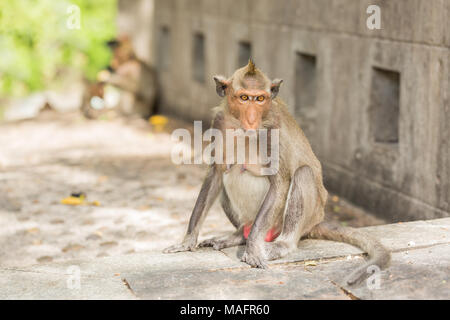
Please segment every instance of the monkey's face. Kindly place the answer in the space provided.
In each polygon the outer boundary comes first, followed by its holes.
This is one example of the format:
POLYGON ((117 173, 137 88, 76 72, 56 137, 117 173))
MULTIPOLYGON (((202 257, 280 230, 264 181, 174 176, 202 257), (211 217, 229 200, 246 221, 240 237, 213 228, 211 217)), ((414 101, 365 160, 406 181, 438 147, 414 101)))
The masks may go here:
POLYGON ((270 95, 267 91, 254 88, 241 88, 237 90, 229 90, 228 95, 227 93, 228 104, 231 114, 235 117, 240 120, 242 129, 247 130, 257 129, 260 127, 262 120, 267 114, 272 102, 270 95))
POLYGON ((261 125, 272 105, 272 100, 277 96, 282 80, 278 80, 270 81, 254 64, 250 59, 249 65, 237 70, 229 80, 226 79, 222 76, 215 76, 214 79, 216 82, 216 90, 220 97, 226 97, 229 110, 234 117, 240 120, 241 126, 244 130, 254 130, 260 128, 261 125))
POLYGON ((111 65, 112 69, 116 70, 119 66, 133 58, 133 52, 132 45, 131 41, 128 36, 122 34, 118 39, 112 40, 107 42, 107 45, 112 49, 113 55, 110 65, 111 65))

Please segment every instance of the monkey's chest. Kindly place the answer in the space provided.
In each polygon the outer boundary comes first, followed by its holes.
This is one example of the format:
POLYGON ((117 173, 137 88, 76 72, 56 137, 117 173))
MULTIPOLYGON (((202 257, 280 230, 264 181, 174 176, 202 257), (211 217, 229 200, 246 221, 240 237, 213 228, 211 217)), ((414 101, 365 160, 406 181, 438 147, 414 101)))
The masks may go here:
POLYGON ((255 176, 247 171, 241 172, 240 165, 234 165, 231 169, 223 174, 223 184, 231 203, 233 209, 238 214, 241 221, 246 224, 253 222, 261 206, 265 196, 269 188, 269 182, 266 176, 255 176))

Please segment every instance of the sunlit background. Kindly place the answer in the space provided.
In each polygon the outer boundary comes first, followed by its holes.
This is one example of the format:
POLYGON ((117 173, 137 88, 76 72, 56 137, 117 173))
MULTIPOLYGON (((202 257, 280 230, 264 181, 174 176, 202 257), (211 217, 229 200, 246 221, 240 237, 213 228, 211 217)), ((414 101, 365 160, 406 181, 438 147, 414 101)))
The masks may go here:
POLYGON ((84 79, 92 81, 96 79, 97 73, 108 66, 112 54, 105 43, 116 35, 116 25, 117 3, 113 0, 101 0, 97 1, 81 0, 72 1, 32 0, 18 0, 16 1, 1 1, 0 6, 0 92, 1 101, 0 112, 5 109, 8 103, 5 98, 11 103, 11 99, 25 97, 37 92, 48 90, 62 90, 84 79), (77 5, 82 16, 80 28, 71 28, 71 18, 75 13, 70 9, 73 4, 77 5))
MULTIPOLYGON (((289 111, 304 131, 323 167, 325 185, 330 192, 327 210, 328 217, 342 224, 356 227, 402 221, 443 218, 450 215, 450 72, 450 1, 313 0, 13 0, 0 2, 0 245, 0 263, 8 266, 121 254, 164 248, 182 238, 205 172, 205 166, 176 166, 171 160, 171 132, 177 128, 191 129, 193 120, 203 120, 204 130, 210 125, 212 109, 220 102, 212 76, 219 74, 228 77, 252 57, 258 67, 270 77, 284 79, 279 95, 287 104, 289 111), (369 28, 368 21, 374 13, 367 9, 374 4, 379 8, 380 28, 369 28)), ((206 221, 203 237, 233 230, 218 206, 214 206, 210 220, 206 221)))

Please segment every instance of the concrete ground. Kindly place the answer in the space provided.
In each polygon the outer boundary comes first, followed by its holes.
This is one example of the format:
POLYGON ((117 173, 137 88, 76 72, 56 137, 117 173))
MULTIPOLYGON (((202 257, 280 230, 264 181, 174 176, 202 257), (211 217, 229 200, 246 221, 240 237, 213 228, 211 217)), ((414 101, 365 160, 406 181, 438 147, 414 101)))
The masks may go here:
MULTIPOLYGON (((351 246, 327 241, 304 241, 297 252, 285 259, 272 263, 269 270, 255 270, 238 261, 243 248, 218 251, 203 249, 193 253, 161 254, 161 249, 181 240, 205 172, 205 166, 184 165, 176 166, 169 160, 173 144, 168 133, 173 128, 186 125, 170 120, 167 132, 153 133, 146 121, 115 119, 88 122, 77 114, 58 115, 48 112, 33 120, 5 124, 0 126, 0 280, 0 299, 95 299, 173 299, 250 298, 280 299, 315 298, 323 299, 384 298, 449 298, 449 219, 386 225, 382 221, 332 195, 327 211, 328 219, 353 226, 381 225, 368 228, 390 248, 394 250, 392 267, 381 273, 380 289, 371 290, 365 285, 351 289, 343 285, 343 276, 362 261, 361 252, 351 246), (74 192, 85 192, 88 202, 98 201, 100 205, 69 206, 61 204, 61 200, 74 192)), ((201 239, 229 232, 233 229, 216 203, 205 222, 201 239)))
POLYGON ((383 244, 393 251, 391 267, 371 276, 371 280, 352 287, 345 285, 345 277, 363 262, 362 251, 346 244, 319 240, 306 240, 300 243, 298 250, 282 260, 270 262, 269 269, 264 270, 251 268, 239 260, 243 247, 222 250, 202 249, 195 252, 164 254, 157 251, 85 260, 77 260, 60 263, 44 264, 21 268, 0 268, 0 299, 348 299, 450 299, 450 240, 449 236, 450 218, 386 225, 364 228, 382 240, 383 244))

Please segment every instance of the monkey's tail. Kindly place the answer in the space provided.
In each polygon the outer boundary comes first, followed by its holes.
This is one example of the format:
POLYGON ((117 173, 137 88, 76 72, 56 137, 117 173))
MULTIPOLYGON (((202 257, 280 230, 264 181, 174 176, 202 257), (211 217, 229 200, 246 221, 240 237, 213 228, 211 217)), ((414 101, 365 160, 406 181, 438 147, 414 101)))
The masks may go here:
POLYGON ((324 222, 323 222, 318 225, 309 233, 308 237, 311 238, 329 240, 347 243, 358 247, 369 254, 369 260, 362 266, 351 273, 347 280, 347 284, 352 285, 360 282, 369 276, 368 269, 371 266, 376 266, 382 269, 389 264, 391 256, 390 251, 385 248, 378 240, 367 233, 357 228, 345 227, 340 226, 324 222))

